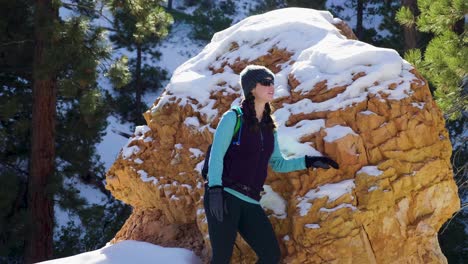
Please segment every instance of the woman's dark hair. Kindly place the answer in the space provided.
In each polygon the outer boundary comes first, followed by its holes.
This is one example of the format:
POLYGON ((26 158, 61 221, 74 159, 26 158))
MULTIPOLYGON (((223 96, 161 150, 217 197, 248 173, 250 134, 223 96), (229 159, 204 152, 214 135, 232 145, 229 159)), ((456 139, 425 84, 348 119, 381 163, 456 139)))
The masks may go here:
POLYGON ((270 103, 265 103, 265 108, 263 113, 262 122, 259 123, 256 116, 255 105, 255 98, 254 96, 250 91, 242 103, 243 106, 248 108, 248 111, 245 112, 249 114, 244 114, 245 121, 246 121, 251 130, 256 132, 259 130, 260 126, 266 127, 272 130, 274 130, 276 127, 271 115, 271 108, 270 103))

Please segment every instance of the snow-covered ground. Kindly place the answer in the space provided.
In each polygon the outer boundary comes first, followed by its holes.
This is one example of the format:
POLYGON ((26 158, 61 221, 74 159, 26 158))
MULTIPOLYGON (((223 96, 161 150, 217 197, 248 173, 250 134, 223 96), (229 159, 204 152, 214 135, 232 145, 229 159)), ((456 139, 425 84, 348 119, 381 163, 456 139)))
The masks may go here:
POLYGON ((169 263, 174 264, 197 264, 201 263, 200 259, 192 252, 188 250, 179 248, 165 248, 149 243, 129 240, 127 241, 122 241, 113 245, 107 245, 103 248, 69 257, 42 262, 42 264, 127 264, 131 263, 140 264, 165 264, 169 263))

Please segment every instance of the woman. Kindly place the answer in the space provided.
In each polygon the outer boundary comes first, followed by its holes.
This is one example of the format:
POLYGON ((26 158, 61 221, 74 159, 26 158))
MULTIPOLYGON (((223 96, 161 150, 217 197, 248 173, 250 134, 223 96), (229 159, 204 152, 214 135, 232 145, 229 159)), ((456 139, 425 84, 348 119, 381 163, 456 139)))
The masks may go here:
POLYGON ((211 264, 229 263, 236 237, 238 231, 258 256, 258 263, 278 263, 281 255, 278 243, 271 223, 259 203, 261 190, 267 175, 267 167, 269 163, 275 172, 287 172, 305 169, 311 167, 327 169, 331 167, 338 168, 338 164, 327 157, 312 157, 308 156, 287 160, 283 158, 279 149, 275 124, 272 119, 270 103, 273 99, 274 93, 274 74, 264 66, 249 65, 240 74, 241 84, 245 98, 242 102, 240 108, 242 113, 241 126, 239 133, 240 143, 233 144, 232 140, 237 119, 236 111, 229 110, 222 116, 215 133, 209 162, 208 177, 208 187, 205 193, 204 204, 208 222, 209 234, 212 247, 212 255, 211 264))

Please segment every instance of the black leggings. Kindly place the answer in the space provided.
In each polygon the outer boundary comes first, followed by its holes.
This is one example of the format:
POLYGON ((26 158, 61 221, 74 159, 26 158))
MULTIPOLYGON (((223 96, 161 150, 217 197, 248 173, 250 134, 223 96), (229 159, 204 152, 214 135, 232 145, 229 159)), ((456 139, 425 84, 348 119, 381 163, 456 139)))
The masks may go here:
POLYGON ((281 253, 279 247, 274 231, 271 224, 262 207, 259 205, 246 202, 224 191, 223 194, 227 209, 227 214, 225 211, 223 222, 219 222, 214 216, 209 213, 208 205, 209 201, 207 192, 205 192, 204 202, 205 210, 207 216, 210 240, 212 248, 212 255, 211 264, 219 264, 230 263, 230 261, 236 237, 238 232, 256 253, 258 257, 258 263, 275 264, 279 262, 281 253))

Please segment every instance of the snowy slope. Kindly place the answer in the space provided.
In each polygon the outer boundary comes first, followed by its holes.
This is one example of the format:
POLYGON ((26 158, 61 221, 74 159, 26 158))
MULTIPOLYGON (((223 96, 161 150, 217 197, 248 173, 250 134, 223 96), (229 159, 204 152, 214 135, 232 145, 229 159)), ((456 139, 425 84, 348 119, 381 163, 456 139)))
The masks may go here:
POLYGON ((107 245, 103 248, 69 257, 42 262, 41 263, 45 264, 124 264, 134 263, 141 264, 164 264, 168 263, 175 264, 196 264, 201 263, 200 259, 189 250, 177 248, 165 248, 150 243, 135 241, 123 241, 113 245, 107 245))

